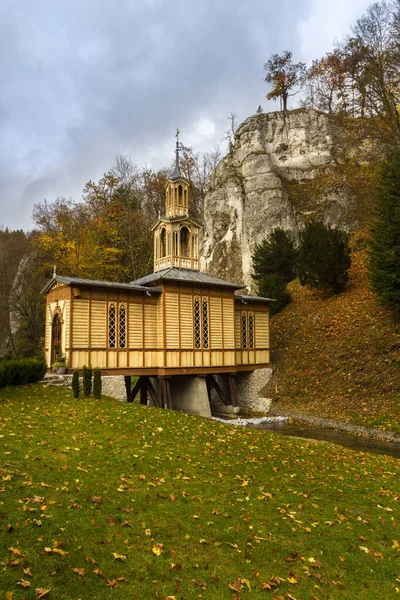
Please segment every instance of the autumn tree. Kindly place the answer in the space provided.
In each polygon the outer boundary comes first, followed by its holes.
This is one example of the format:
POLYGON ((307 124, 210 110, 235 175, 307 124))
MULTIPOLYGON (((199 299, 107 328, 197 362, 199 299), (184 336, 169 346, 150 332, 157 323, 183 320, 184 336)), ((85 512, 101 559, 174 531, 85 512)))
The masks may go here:
POLYGON ((349 235, 343 231, 324 224, 323 221, 311 220, 304 228, 301 234, 301 242, 299 247, 298 272, 300 283, 313 289, 317 289, 327 294, 336 294, 343 291, 348 280, 348 272, 351 265, 349 242, 349 235))
POLYGON ((371 244, 369 270, 371 287, 377 295, 382 304, 400 315, 400 151, 396 150, 383 164, 380 172, 379 183, 377 189, 375 216, 371 231, 371 244))
POLYGON ((300 101, 300 105, 307 108, 314 108, 331 114, 335 112, 347 111, 347 100, 346 75, 342 57, 339 51, 326 54, 322 59, 317 59, 313 61, 311 68, 307 70, 304 80, 303 91, 303 96, 300 101))
POLYGON ((301 62, 297 63, 292 63, 292 53, 289 51, 284 51, 282 55, 274 54, 271 57, 264 65, 265 81, 272 86, 271 91, 266 96, 268 100, 273 99, 275 100, 279 98, 281 102, 281 110, 286 111, 289 96, 297 94, 299 90, 294 91, 303 81, 306 69, 306 64, 301 62))

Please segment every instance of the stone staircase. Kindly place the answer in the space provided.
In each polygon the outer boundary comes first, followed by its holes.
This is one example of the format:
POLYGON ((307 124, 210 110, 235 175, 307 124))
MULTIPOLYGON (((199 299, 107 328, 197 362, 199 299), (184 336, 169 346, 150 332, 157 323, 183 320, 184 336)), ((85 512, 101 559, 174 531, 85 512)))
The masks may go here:
POLYGON ((70 375, 58 375, 54 373, 46 373, 43 379, 38 383, 42 383, 46 385, 46 387, 54 386, 56 387, 71 388, 71 384, 72 376, 70 375))

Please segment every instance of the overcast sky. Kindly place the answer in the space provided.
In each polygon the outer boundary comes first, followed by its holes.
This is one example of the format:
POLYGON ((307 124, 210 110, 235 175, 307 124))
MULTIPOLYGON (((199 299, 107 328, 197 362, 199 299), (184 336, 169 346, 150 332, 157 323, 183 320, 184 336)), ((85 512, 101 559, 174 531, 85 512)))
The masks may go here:
POLYGON ((117 154, 127 154, 135 164, 155 169, 168 166, 173 158, 176 126, 181 129, 181 141, 199 151, 210 150, 220 142, 229 125, 227 115, 235 113, 240 123, 254 113, 260 103, 265 111, 278 110, 280 105, 265 100, 268 89, 263 80, 263 66, 271 54, 291 49, 295 61, 309 62, 331 49, 334 38, 341 39, 371 2, 367 0, 241 0, 0 0, 0 227, 31 229, 32 205, 46 199, 52 203, 59 195, 80 200, 83 185, 90 179, 96 180, 110 168, 117 154))

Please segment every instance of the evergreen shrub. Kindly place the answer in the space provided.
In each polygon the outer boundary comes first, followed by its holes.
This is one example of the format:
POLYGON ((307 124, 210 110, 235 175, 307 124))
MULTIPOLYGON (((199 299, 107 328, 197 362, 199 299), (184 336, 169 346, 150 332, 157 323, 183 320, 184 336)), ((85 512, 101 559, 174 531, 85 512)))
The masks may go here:
POLYGON ((95 368, 94 370, 93 383, 93 394, 95 399, 100 399, 102 390, 101 368, 95 368))
POLYGON ((305 227, 302 233, 298 261, 298 273, 301 284, 314 289, 318 289, 328 294, 337 294, 343 291, 348 281, 348 272, 351 265, 349 242, 349 235, 343 231, 329 226, 320 221, 312 220, 305 227))
POLYGON ((27 358, 25 359, 3 359, 0 363, 0 387, 5 387, 11 385, 21 385, 40 381, 44 376, 47 370, 46 364, 43 359, 35 358, 27 358))
POLYGON ((289 232, 279 228, 276 228, 270 232, 262 242, 256 246, 252 258, 253 272, 252 277, 258 282, 258 295, 277 300, 270 305, 271 314, 275 314, 284 308, 290 302, 291 297, 286 288, 287 284, 296 277, 296 265, 298 252, 296 248, 294 240, 289 232))
POLYGON ((73 371, 72 381, 72 385, 73 395, 75 399, 79 399, 80 389, 79 372, 78 368, 73 371))
POLYGON ((85 397, 89 397, 91 393, 92 389, 92 371, 91 367, 83 366, 83 389, 84 395, 85 397))

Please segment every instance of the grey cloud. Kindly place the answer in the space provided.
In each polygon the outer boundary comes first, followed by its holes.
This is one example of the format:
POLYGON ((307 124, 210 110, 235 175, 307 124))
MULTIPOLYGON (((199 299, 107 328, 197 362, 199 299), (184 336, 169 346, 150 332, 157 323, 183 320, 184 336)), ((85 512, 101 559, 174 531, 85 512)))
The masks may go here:
POLYGON ((254 0, 245 3, 228 0, 192 0, 169 2, 159 0, 114 2, 81 0, 33 3, 28 0, 0 7, 0 74, 3 84, 0 91, 0 136, 7 141, 0 150, 0 224, 29 228, 32 206, 46 197, 50 202, 59 195, 77 197, 88 179, 96 179, 109 168, 115 155, 127 152, 138 165, 148 164, 156 168, 170 164, 175 126, 179 123, 183 141, 190 138, 200 118, 207 118, 215 124, 215 137, 209 140, 210 148, 220 140, 228 125, 226 116, 235 111, 240 121, 252 114, 260 103, 266 106, 262 67, 270 54, 289 47, 295 52, 297 47, 296 28, 309 9, 309 1, 277 3, 273 0, 254 0), (169 141, 171 151, 166 153, 169 141))

